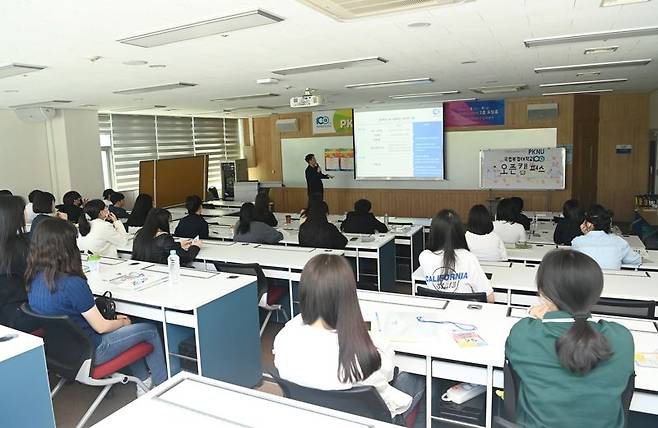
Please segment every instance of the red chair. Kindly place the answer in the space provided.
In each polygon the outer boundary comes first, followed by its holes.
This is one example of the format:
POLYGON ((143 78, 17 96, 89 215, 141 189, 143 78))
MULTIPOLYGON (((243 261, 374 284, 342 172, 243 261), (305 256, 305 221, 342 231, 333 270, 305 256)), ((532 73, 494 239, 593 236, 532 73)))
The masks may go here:
POLYGON ((60 380, 50 393, 52 399, 68 380, 75 380, 86 385, 103 387, 100 393, 75 427, 83 427, 114 384, 132 382, 137 384, 145 391, 150 390, 139 378, 119 372, 126 367, 150 354, 153 349, 151 344, 144 342, 138 344, 113 359, 99 365, 95 365, 95 347, 87 336, 79 326, 72 322, 68 316, 47 316, 38 314, 32 311, 27 304, 23 304, 20 309, 28 316, 39 322, 42 327, 47 366, 49 371, 60 377, 60 380))

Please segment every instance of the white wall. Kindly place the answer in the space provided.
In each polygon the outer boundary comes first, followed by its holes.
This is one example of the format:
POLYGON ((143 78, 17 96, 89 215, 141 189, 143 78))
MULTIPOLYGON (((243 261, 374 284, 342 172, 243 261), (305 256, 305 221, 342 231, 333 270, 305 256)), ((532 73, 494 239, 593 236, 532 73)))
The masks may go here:
POLYGON ((101 195, 103 186, 100 153, 97 112, 86 110, 60 110, 51 121, 36 123, 27 123, 20 121, 12 110, 0 110, 0 189, 6 188, 17 194, 25 196, 34 188, 52 192, 60 202, 63 193, 69 190, 77 190, 86 197, 95 198, 101 195))

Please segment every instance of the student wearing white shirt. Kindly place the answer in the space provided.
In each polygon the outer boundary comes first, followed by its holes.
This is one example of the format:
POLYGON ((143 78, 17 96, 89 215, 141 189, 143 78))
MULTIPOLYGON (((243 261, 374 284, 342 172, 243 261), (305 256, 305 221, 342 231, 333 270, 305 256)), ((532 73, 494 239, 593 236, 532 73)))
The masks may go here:
POLYGON ((95 255, 118 258, 117 247, 126 245, 128 236, 124 226, 108 208, 102 200, 92 200, 85 205, 83 213, 80 217, 78 225, 80 234, 78 238, 78 246, 81 251, 89 251, 95 255))
POLYGON ((311 259, 304 268, 299 285, 301 314, 290 320, 275 338, 273 349, 275 366, 282 378, 306 387, 324 390, 346 390, 359 385, 374 386, 388 407, 396 424, 405 425, 405 421, 418 404, 418 412, 414 426, 421 427, 425 425, 423 397, 425 388, 425 377, 401 372, 394 380, 394 352, 384 339, 368 333, 359 307, 353 271, 348 261, 340 256, 321 254, 311 259))
POLYGON ((524 226, 520 223, 516 222, 516 213, 514 205, 510 199, 504 199, 499 202, 497 209, 496 221, 493 222, 494 232, 502 239, 505 244, 514 244, 518 242, 523 242, 527 240, 527 238, 524 226))
POLYGON ((110 199, 110 198, 115 192, 113 189, 109 188, 107 189, 105 189, 102 194, 104 204, 109 207, 112 203, 110 199))
POLYGON ((486 293, 488 303, 494 303, 493 290, 475 255, 470 252, 465 237, 463 225, 458 215, 453 210, 442 210, 432 219, 428 244, 426 249, 419 256, 419 263, 423 270, 426 282, 425 288, 432 289, 443 292, 470 293, 486 293))
POLYGON ((501 238, 493 231, 494 227, 490 217, 490 213, 484 205, 477 204, 470 209, 468 218, 467 231, 465 235, 469 250, 481 261, 506 261, 508 258, 505 246, 501 238))

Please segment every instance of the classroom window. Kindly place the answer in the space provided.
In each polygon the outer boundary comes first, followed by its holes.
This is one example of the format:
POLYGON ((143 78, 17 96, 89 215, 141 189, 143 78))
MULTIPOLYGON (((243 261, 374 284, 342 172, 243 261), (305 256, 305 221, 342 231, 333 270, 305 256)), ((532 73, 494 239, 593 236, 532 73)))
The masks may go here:
POLYGON ((131 115, 99 114, 100 143, 102 151, 107 152, 107 158, 102 158, 104 176, 113 188, 121 191, 138 190, 139 184, 139 162, 143 160, 162 159, 205 154, 209 155, 208 182, 209 186, 221 187, 220 162, 224 160, 231 160, 240 158, 242 154, 239 119, 131 115))

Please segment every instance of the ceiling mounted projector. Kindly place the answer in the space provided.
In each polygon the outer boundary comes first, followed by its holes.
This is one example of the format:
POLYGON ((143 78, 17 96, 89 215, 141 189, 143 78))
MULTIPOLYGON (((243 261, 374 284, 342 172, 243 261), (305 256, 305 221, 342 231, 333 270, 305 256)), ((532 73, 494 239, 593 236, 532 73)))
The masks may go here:
POLYGON ((308 88, 306 88, 302 97, 292 97, 290 100, 290 107, 295 108, 314 107, 323 105, 325 101, 323 97, 319 95, 314 95, 312 92, 315 90, 308 88))

